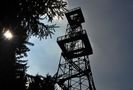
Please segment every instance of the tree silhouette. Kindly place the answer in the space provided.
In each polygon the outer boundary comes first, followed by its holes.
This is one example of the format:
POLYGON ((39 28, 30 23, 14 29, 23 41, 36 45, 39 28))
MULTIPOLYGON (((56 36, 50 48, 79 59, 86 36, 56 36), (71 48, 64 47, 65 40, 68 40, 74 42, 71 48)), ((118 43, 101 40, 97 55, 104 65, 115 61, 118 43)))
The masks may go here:
POLYGON ((27 68, 25 59, 24 61, 20 59, 28 55, 27 54, 27 53, 30 49, 25 45, 28 44, 28 41, 31 36, 34 36, 40 39, 42 39, 45 37, 52 36, 50 35, 54 32, 54 28, 56 28, 56 25, 46 25, 40 21, 45 19, 51 22, 55 16, 62 18, 66 10, 66 6, 67 4, 65 1, 61 0, 1 0, 0 3, 0 14, 1 12, 0 19, 0 89, 3 90, 10 90, 8 89, 17 90, 24 90, 26 89, 25 84, 26 80, 26 76, 25 72, 27 68), (13 33, 14 37, 10 41, 5 39, 3 36, 3 33, 8 29, 13 33))
POLYGON ((45 76, 47 77, 44 77, 40 75, 33 76, 29 75, 28 76, 28 81, 29 83, 27 87, 27 90, 55 90, 55 86, 54 79, 52 76, 48 75, 45 76))

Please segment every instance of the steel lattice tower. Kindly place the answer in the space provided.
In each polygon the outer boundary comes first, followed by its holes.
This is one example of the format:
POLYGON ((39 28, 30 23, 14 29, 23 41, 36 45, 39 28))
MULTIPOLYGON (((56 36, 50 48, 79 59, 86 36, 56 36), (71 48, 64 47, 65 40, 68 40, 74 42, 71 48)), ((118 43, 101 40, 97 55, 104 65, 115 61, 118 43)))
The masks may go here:
POLYGON ((63 36, 57 38, 57 42, 60 47, 62 51, 59 63, 58 69, 56 75, 56 80, 57 84, 62 88, 60 89, 67 90, 96 90, 93 79, 90 64, 89 59, 89 55, 93 54, 93 52, 87 35, 86 30, 83 29, 81 24, 85 22, 82 12, 80 8, 76 8, 69 11, 65 14, 68 20, 69 24, 67 25, 66 34, 63 36))

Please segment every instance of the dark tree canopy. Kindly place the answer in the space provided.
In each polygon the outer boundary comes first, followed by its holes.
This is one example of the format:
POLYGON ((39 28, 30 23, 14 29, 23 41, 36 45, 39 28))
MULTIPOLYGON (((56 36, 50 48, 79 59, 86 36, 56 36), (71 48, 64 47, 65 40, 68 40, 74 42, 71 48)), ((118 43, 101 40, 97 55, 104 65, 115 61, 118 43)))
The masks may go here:
POLYGON ((53 77, 47 74, 46 77, 44 77, 40 75, 33 76, 31 75, 27 75, 27 79, 30 81, 27 86, 27 90, 57 90, 55 89, 55 85, 54 78, 53 77))
MULTIPOLYGON (((15 35, 20 36, 16 38, 18 39, 13 40, 18 42, 20 42, 16 44, 16 46, 18 49, 16 50, 17 54, 22 54, 27 55, 23 52, 29 51, 27 47, 24 45, 23 44, 27 42, 28 38, 31 36, 35 36, 41 39, 50 35, 53 33, 55 26, 56 25, 47 25, 41 22, 40 20, 46 19, 46 17, 48 21, 52 22, 53 18, 56 16, 62 18, 66 9, 66 2, 62 0, 1 0, 0 3, 0 14, 1 12, 0 19, 0 26, 1 30, 3 30, 3 28, 10 28, 15 35), (20 47, 22 48, 19 48, 20 47)), ((0 31, 2 32, 4 31, 0 31)))
POLYGON ((51 22, 55 16, 62 18, 66 9, 66 7, 67 3, 63 0, 0 0, 0 57, 1 61, 0 64, 2 64, 3 64, 3 66, 1 65, 0 70, 4 69, 0 75, 1 78, 0 83, 1 84, 0 89, 5 88, 9 88, 15 90, 25 90, 25 78, 26 78, 25 74, 27 61, 23 60, 21 60, 22 57, 27 56, 26 52, 30 50, 26 45, 28 43, 28 39, 32 36, 38 37, 38 38, 42 39, 52 34, 56 25, 48 25, 41 22, 41 20, 43 20, 45 19, 51 22), (11 41, 7 41, 3 39, 3 33, 8 29, 13 33, 14 37, 11 41), (17 84, 19 84, 17 89, 14 89, 14 85, 17 84), (7 80, 10 85, 5 84, 3 83, 7 83, 7 80), (15 82, 11 80, 16 80, 16 82, 14 83, 11 82, 15 82), (5 73, 3 73, 4 71, 8 71, 5 73), (8 69, 8 65, 10 66, 8 69), (16 73, 16 77, 14 77, 15 75, 16 73), (10 79, 10 80, 8 79, 9 77, 10 79), (10 74, 11 71, 11 76, 10 74), (19 88, 22 87, 24 88, 19 88))
POLYGON ((46 37, 46 31, 49 30, 49 26, 42 23, 39 20, 45 19, 47 17, 49 22, 53 20, 53 17, 57 16, 62 18, 63 15, 66 10, 66 2, 65 2, 62 0, 1 0, 0 3, 0 13, 1 11, 0 20, 0 24, 5 27, 6 26, 12 26, 16 27, 16 25, 20 27, 21 25, 23 28, 27 33, 29 35, 40 36, 38 37, 43 38, 45 35, 46 37), (43 17, 45 18, 40 18, 43 17))

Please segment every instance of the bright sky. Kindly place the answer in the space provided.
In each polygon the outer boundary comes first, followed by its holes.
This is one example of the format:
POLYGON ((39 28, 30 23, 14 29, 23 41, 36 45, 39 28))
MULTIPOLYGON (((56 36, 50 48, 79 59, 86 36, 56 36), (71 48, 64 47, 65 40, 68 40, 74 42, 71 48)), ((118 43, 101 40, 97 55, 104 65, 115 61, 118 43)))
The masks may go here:
MULTIPOLYGON (((84 17, 86 22, 82 26, 87 30, 90 41, 93 48, 94 54, 90 56, 91 67, 93 75, 93 76, 97 90, 133 90, 133 72, 132 68, 133 60, 133 52, 132 54, 133 48, 133 16, 133 1, 131 0, 68 0, 69 6, 69 8, 81 7, 84 17)), ((45 40, 40 41, 36 38, 32 38, 30 41, 36 44, 32 47, 30 46, 31 51, 29 53, 28 60, 30 68, 28 69, 28 73, 35 75, 36 74, 46 75, 48 73, 53 75, 57 70, 57 68, 59 61, 60 54, 61 52, 59 47, 56 42, 56 37, 64 35, 67 23, 66 19, 60 21, 56 21, 57 25, 61 26, 59 27, 61 28, 56 29, 55 36, 54 34, 52 39, 49 38, 45 40)))

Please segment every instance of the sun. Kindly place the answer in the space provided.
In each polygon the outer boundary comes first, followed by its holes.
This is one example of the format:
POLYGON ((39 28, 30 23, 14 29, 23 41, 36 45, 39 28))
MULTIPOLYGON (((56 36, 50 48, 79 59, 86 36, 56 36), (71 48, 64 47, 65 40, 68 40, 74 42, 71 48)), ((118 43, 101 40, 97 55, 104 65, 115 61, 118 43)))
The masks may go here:
POLYGON ((11 30, 7 30, 6 32, 5 30, 4 37, 9 40, 13 38, 13 34, 9 31, 11 30))

